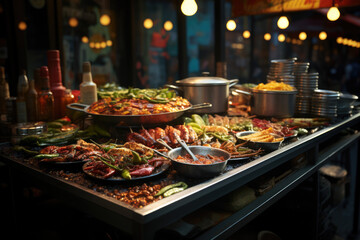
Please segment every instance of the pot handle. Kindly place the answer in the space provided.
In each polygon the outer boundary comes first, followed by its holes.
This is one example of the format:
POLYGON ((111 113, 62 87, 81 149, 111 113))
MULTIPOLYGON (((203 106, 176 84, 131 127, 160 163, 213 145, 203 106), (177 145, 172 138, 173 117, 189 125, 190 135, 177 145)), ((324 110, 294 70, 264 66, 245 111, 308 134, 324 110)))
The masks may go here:
POLYGON ((164 87, 167 88, 173 89, 176 90, 183 92, 183 89, 175 85, 169 84, 165 84, 164 87))
POLYGON ((237 84, 239 80, 237 79, 236 79, 229 80, 230 84, 229 82, 229 87, 231 87, 237 84))
POLYGON ((233 92, 234 92, 246 95, 252 96, 253 94, 249 92, 237 89, 233 90, 233 92))
POLYGON ((202 103, 198 104, 192 105, 191 110, 196 109, 207 108, 212 107, 212 104, 210 103, 202 103))
POLYGON ((89 105, 78 103, 71 103, 67 105, 67 109, 68 108, 72 110, 79 111, 87 113, 85 109, 88 107, 89 107, 89 105))

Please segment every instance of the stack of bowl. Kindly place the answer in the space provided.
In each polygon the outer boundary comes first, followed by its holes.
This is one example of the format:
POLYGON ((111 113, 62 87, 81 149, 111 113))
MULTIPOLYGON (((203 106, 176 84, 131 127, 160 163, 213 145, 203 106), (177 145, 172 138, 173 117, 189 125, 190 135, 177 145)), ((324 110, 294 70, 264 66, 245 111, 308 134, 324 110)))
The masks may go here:
POLYGON ((351 115, 353 110, 354 106, 355 103, 358 98, 358 96, 346 93, 340 93, 339 102, 338 100, 337 109, 337 115, 340 116, 347 116, 351 115))
POLYGON ((283 82, 292 86, 294 86, 295 82, 295 78, 293 74, 295 59, 279 59, 275 60, 271 60, 268 76, 267 74, 267 80, 268 82, 272 81, 283 82))
POLYGON ((319 74, 316 72, 310 73, 304 72, 302 73, 298 72, 296 76, 295 87, 297 88, 298 92, 296 99, 296 107, 295 111, 296 115, 300 115, 305 116, 309 115, 311 111, 311 101, 314 91, 318 88, 318 84, 319 74))
POLYGON ((311 106, 311 114, 314 116, 325 117, 333 119, 333 118, 337 117, 337 108, 338 100, 340 96, 340 93, 336 91, 325 90, 319 89, 315 89, 311 101, 312 101, 311 106))
POLYGON ((307 73, 309 68, 310 64, 309 62, 294 62, 293 74, 296 76, 303 73, 307 73))

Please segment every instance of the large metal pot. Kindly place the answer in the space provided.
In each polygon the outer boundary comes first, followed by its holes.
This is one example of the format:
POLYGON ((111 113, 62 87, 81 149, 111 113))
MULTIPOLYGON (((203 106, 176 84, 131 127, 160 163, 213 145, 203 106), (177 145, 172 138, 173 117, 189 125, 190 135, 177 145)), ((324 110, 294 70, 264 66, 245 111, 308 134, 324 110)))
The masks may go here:
POLYGON ((293 117, 295 110, 296 98, 297 90, 289 91, 276 91, 260 90, 252 89, 251 93, 246 91, 236 90, 237 93, 241 93, 251 97, 250 103, 251 109, 251 114, 264 117, 275 117, 280 118, 293 117))
POLYGON ((178 90, 182 93, 183 97, 189 100, 192 104, 205 103, 203 102, 211 103, 212 107, 207 109, 195 110, 191 110, 191 112, 202 113, 224 113, 228 111, 228 106, 229 88, 236 84, 238 81, 238 79, 230 80, 218 77, 202 76, 204 77, 192 77, 181 80, 176 81, 176 85, 166 85, 166 87, 178 90))

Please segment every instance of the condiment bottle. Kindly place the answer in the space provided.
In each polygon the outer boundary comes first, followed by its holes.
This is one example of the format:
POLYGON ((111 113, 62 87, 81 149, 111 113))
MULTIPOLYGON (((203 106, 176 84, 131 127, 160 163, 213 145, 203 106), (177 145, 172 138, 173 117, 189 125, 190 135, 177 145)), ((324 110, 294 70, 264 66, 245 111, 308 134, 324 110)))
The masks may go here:
POLYGON ((41 83, 40 72, 40 68, 36 68, 35 70, 34 68, 34 71, 33 75, 34 73, 35 87, 36 91, 39 92, 41 89, 41 83))
POLYGON ((75 102, 75 98, 73 94, 72 93, 71 89, 66 89, 65 98, 65 104, 66 106, 71 103, 74 103, 75 102))
POLYGON ((8 83, 6 82, 5 75, 5 68, 1 66, 0 67, 0 108, 1 120, 3 117, 1 116, 5 116, 7 111, 6 110, 6 100, 10 98, 9 87, 8 83))
POLYGON ((26 94, 26 103, 27 117, 27 121, 30 122, 35 122, 37 121, 38 109, 38 94, 35 88, 35 80, 30 80, 29 89, 27 93, 26 94))
POLYGON ((28 79, 26 75, 26 71, 24 70, 23 70, 18 79, 17 94, 18 94, 16 102, 16 107, 17 115, 16 113, 17 118, 17 122, 20 123, 27 122, 26 100, 25 97, 29 87, 28 86, 28 79))
POLYGON ((80 85, 80 102, 84 104, 90 105, 95 102, 97 101, 97 88, 96 84, 92 81, 91 66, 90 62, 84 62, 83 65, 82 83, 80 85))
POLYGON ((53 94, 54 98, 54 115, 55 119, 65 116, 65 107, 66 109, 64 98, 66 89, 62 84, 62 79, 60 61, 60 55, 59 50, 48 50, 47 53, 48 66, 50 83, 50 89, 53 94))
POLYGON ((41 89, 38 94, 38 119, 41 121, 50 121, 54 119, 54 98, 52 93, 50 90, 48 66, 44 66, 40 68, 41 89))

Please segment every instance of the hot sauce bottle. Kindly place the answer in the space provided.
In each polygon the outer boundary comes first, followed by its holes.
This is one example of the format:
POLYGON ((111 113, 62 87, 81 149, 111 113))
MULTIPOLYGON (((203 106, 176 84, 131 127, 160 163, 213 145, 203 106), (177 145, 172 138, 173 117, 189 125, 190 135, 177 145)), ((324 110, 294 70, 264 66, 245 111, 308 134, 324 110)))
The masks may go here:
POLYGON ((60 61, 60 55, 59 50, 48 50, 47 53, 48 66, 50 83, 50 89, 53 94, 54 98, 54 115, 55 119, 62 118, 65 114, 65 95, 66 89, 62 84, 62 79, 60 61))
POLYGON ((48 68, 47 66, 43 66, 40 70, 40 75, 41 89, 38 94, 38 119, 41 121, 50 121, 54 119, 54 98, 52 92, 50 91, 49 76, 48 68))

